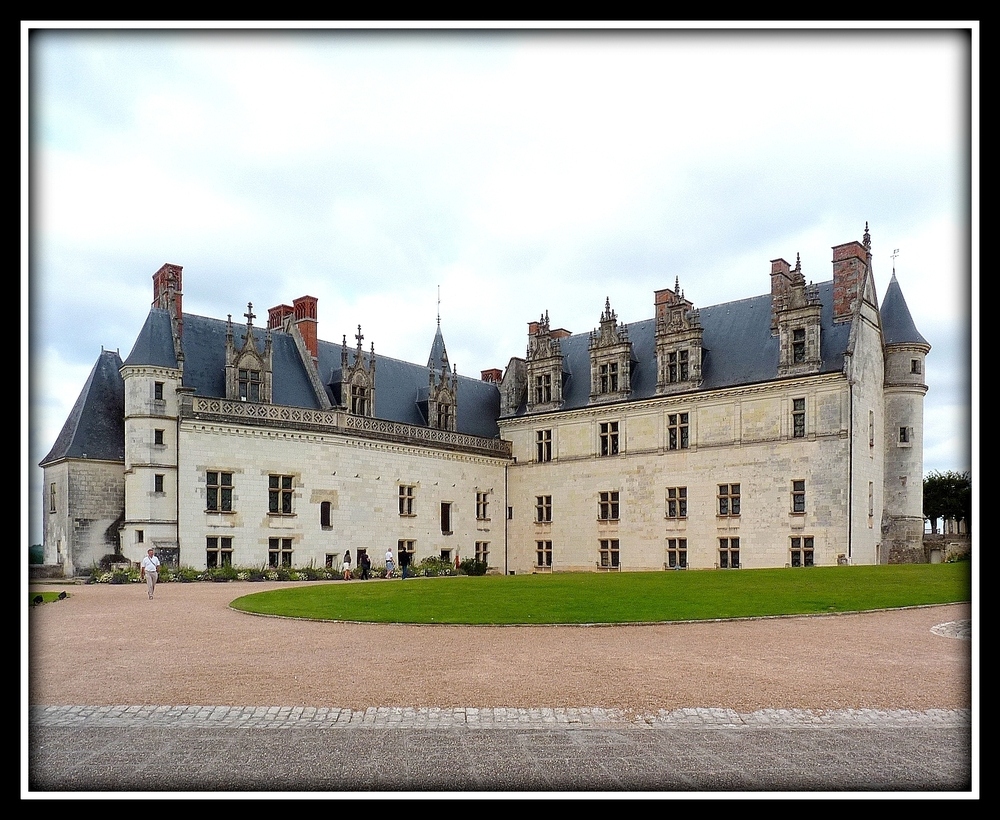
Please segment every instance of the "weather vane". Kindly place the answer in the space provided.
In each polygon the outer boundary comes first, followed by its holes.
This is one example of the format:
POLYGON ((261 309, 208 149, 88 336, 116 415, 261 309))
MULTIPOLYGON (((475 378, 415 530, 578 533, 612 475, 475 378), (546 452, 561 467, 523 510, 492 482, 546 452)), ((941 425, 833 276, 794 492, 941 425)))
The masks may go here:
POLYGON ((899 254, 899 249, 897 248, 892 251, 891 257, 893 261, 892 263, 893 269, 893 274, 895 274, 895 259, 899 254))

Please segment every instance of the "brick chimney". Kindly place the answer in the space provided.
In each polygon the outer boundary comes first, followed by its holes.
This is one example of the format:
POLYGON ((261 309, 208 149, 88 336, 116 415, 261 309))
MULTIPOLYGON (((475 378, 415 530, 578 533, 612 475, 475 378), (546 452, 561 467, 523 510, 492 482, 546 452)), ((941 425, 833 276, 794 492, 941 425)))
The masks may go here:
POLYGON ((851 321, 855 304, 859 294, 859 289, 867 271, 867 251, 862 243, 855 241, 833 247, 833 318, 835 322, 851 321))
POLYGON ((282 304, 269 309, 268 316, 268 329, 273 330, 280 330, 284 329, 285 320, 294 315, 294 308, 286 304, 282 304))
POLYGON ((481 380, 490 383, 500 383, 502 380, 502 370, 493 368, 493 369, 481 370, 481 380))
POLYGON ((790 264, 782 258, 771 260, 771 297, 784 296, 788 294, 791 282, 791 273, 790 264))
POLYGON ((314 361, 318 361, 318 331, 317 308, 318 301, 316 297, 308 296, 303 296, 293 300, 294 320, 308 350, 314 361))
POLYGON ((153 296, 152 307, 166 309, 176 322, 179 335, 182 330, 183 323, 182 302, 182 266, 166 263, 153 276, 153 296))

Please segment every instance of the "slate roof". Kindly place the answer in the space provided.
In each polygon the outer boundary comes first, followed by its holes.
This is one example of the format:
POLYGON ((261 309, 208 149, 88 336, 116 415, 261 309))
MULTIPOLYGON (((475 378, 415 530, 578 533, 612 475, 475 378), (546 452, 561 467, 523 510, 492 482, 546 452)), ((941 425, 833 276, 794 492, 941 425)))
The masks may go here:
POLYGON ((880 311, 885 345, 913 343, 931 346, 917 330, 913 321, 894 272, 893 273, 880 311))
MULTIPOLYGON (((196 397, 225 397, 225 369, 226 321, 184 313, 183 319, 183 385, 194 389, 196 397)), ((428 367, 381 355, 375 351, 375 417, 382 419, 426 427, 426 406, 429 377, 428 367)), ((278 405, 319 409, 321 405, 315 394, 292 336, 281 331, 271 331, 272 353, 272 402, 278 405)), ((488 438, 498 437, 499 393, 496 385, 473 378, 458 376, 457 432, 488 438)), ((152 308, 131 352, 125 361, 126 365, 149 364, 170 367, 177 366, 170 329, 170 315, 161 308, 152 308)), ((319 374, 331 402, 339 403, 342 343, 317 342, 319 374)), ((444 353, 444 343, 439 326, 432 342, 429 360, 439 362, 444 353)), ((246 335, 247 326, 233 324, 234 343, 241 348, 246 335)), ((267 330, 254 326, 253 333, 257 350, 263 350, 267 330)), ((353 364, 358 351, 348 347, 348 363, 353 364)), ((361 352, 367 363, 371 353, 361 352)))
POLYGON ((105 351, 101 352, 80 394, 49 453, 41 460, 40 466, 67 458, 117 461, 124 462, 124 395, 124 382, 120 374, 122 362, 117 351, 105 351))

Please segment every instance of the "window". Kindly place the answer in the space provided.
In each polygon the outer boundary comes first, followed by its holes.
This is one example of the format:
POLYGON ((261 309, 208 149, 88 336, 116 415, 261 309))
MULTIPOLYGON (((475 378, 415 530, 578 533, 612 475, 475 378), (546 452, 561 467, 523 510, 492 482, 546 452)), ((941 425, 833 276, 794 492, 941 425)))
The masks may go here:
POLYGON ((154 400, 159 401, 164 401, 164 382, 154 382, 154 400))
POLYGON ((806 355, 805 330, 801 328, 797 328, 793 330, 792 345, 792 359, 793 363, 801 363, 805 362, 806 355))
POLYGON ((136 529, 136 543, 144 543, 144 531, 140 529, 136 529))
POLYGON ((356 384, 351 384, 351 413, 355 415, 368 416, 368 392, 364 385, 356 384))
POLYGON ((442 548, 440 551, 440 559, 444 562, 451 563, 453 559, 452 556, 452 550, 449 548, 442 548))
POLYGON ((620 566, 619 561, 619 543, 618 539, 601 539, 599 550, 601 567, 610 567, 617 568, 620 566))
POLYGON ((740 549, 739 538, 719 538, 719 568, 739 568, 740 564, 739 549, 740 549))
POLYGON ((536 522, 545 523, 552 521, 552 504, 550 494, 543 496, 536 496, 536 522))
POLYGON ((551 375, 545 374, 536 376, 535 383, 535 403, 539 404, 551 401, 551 375))
POLYGON ((49 512, 52 513, 56 512, 56 484, 51 482, 49 489, 49 512))
POLYGON ((919 359, 911 359, 911 374, 921 374, 921 363, 919 359))
POLYGON ((488 509, 489 502, 488 500, 489 492, 476 492, 477 499, 476 503, 477 519, 481 521, 489 520, 488 509))
POLYGON ((619 520, 619 491, 599 492, 599 518, 602 520, 619 520))
POLYGON ((668 446, 670 450, 689 449, 689 413, 680 413, 678 414, 668 414, 668 446))
POLYGON ((688 380, 689 376, 688 363, 688 353, 687 349, 668 353, 667 374, 667 381, 671 383, 688 380))
POLYGON ((330 569, 337 569, 341 566, 338 560, 339 554, 337 553, 327 553, 325 556, 325 568, 330 569))
POLYGON ((667 488, 667 518, 672 518, 674 519, 687 517, 687 487, 677 487, 675 488, 667 488))
POLYGON ((288 475, 269 475, 269 513, 288 515, 292 514, 292 505, 293 491, 292 487, 293 477, 288 475))
POLYGON ((446 403, 438 403, 437 424, 438 429, 450 430, 452 426, 452 413, 453 409, 451 405, 446 403))
POLYGON ((488 564, 489 548, 489 542, 481 541, 477 541, 475 544, 475 560, 480 563, 488 564))
POLYGON ((899 443, 909 443, 909 428, 903 426, 899 428, 899 443))
POLYGON ((440 506, 441 530, 442 534, 452 534, 452 525, 451 521, 452 505, 450 502, 442 502, 440 506))
POLYGON ((814 537, 791 537, 790 560, 791 567, 810 566, 814 566, 814 537))
POLYGON ((552 430, 540 430, 536 432, 536 460, 539 462, 549 462, 552 458, 552 430))
MULTIPOLYGON (((268 563, 270 568, 287 567, 292 567, 292 539, 288 538, 269 538, 268 563)), ((328 560, 332 557, 328 555, 328 560)))
POLYGON ((552 541, 536 541, 536 566, 543 567, 552 567, 552 541))
POLYGON ((795 398, 792 403, 792 419, 793 437, 805 437, 806 428, 805 421, 805 398, 795 398))
POLYGON ((164 446, 164 440, 164 429, 154 429, 154 445, 164 446))
POLYGON ((600 424, 600 454, 603 456, 614 455, 619 452, 619 423, 616 421, 612 422, 605 422, 600 424))
POLYGON ((154 474, 154 493, 164 493, 164 474, 154 474))
POLYGON ((320 520, 321 528, 326 529, 330 529, 332 526, 331 521, 332 503, 328 501, 323 501, 320 505, 320 520))
POLYGON ((224 566, 232 566, 232 537, 219 537, 211 536, 206 538, 206 563, 208 568, 212 568, 224 566))
POLYGON ((208 471, 206 475, 206 510, 216 512, 232 512, 232 473, 226 472, 208 471))
POLYGON ((669 568, 687 568, 687 538, 681 538, 677 539, 671 538, 667 540, 667 564, 669 568))
POLYGON ((805 480, 792 480, 792 513, 805 513, 805 480))
POLYGON ((399 516, 413 516, 415 490, 415 486, 407 485, 399 485, 399 516))
POLYGON ((719 516, 740 516, 740 484, 721 484, 719 487, 719 516))
POLYGON ((600 393, 618 392, 618 363, 607 363, 599 366, 599 371, 600 393))
POLYGON ((874 447, 875 436, 874 429, 874 411, 870 410, 869 413, 869 444, 870 448, 874 447))
POLYGON ((414 540, 402 539, 397 541, 397 563, 401 563, 401 557, 403 553, 406 553, 410 558, 411 565, 415 546, 414 540))
POLYGON ((241 401, 248 401, 257 402, 261 401, 261 390, 262 378, 261 371, 249 369, 239 369, 238 376, 239 397, 241 401))

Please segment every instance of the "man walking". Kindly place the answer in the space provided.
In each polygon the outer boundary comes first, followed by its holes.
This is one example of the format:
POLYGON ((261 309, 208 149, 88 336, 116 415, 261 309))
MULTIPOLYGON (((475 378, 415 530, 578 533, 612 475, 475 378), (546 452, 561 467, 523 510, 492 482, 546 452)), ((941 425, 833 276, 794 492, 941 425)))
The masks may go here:
POLYGON ((410 563, 411 556, 408 550, 404 548, 399 551, 399 562, 401 570, 401 576, 404 581, 407 576, 407 570, 410 563))
POLYGON ((159 558, 155 557, 153 548, 151 547, 147 550, 147 555, 142 561, 140 567, 140 579, 146 582, 149 600, 153 599, 154 591, 158 578, 158 568, 160 564, 159 558))

